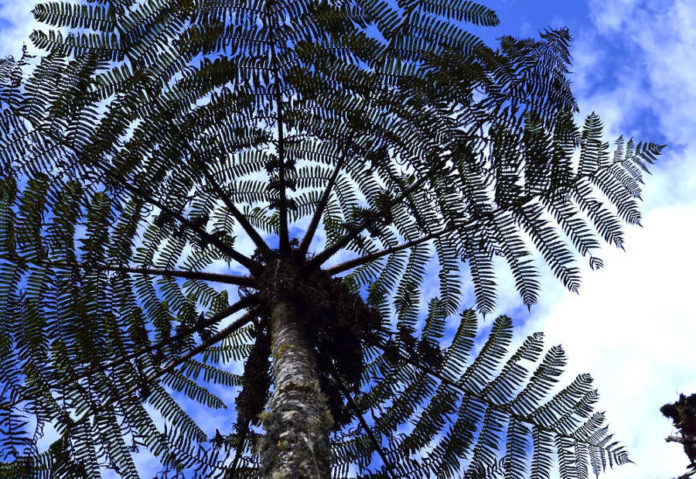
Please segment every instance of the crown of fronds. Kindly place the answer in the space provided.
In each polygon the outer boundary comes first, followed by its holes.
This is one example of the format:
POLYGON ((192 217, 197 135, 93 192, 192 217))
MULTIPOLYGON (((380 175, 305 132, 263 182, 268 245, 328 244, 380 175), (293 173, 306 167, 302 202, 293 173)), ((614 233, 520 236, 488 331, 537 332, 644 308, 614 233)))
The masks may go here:
MULTIPOLYGON (((526 305, 537 301, 540 279, 532 255, 534 248, 568 289, 579 288, 576 251, 599 268, 599 239, 622 246, 622 223, 638 223, 641 174, 660 152, 660 146, 619 139, 612 152, 603 139, 602 124, 594 113, 579 128, 572 117, 576 107, 567 79, 569 34, 565 30, 544 32, 538 40, 503 38, 495 51, 465 29, 465 24, 494 25, 498 20, 491 10, 472 1, 380 1, 102 0, 37 4, 35 17, 49 26, 31 35, 34 45, 46 53, 0 63, 0 321, 2 430, 7 432, 0 445, 5 468, 71 477, 93 476, 106 465, 126 477, 137 477, 131 451, 145 445, 169 468, 215 474, 234 466, 237 475, 254 474, 253 428, 210 439, 173 398, 181 394, 215 409, 226 405, 200 382, 239 387, 245 379, 219 366, 247 358, 264 327, 259 278, 274 260, 290 257, 308 275, 319 270, 342 277, 353 292, 368 289, 368 303, 382 314, 379 344, 365 342, 360 384, 347 384, 342 404, 356 420, 335 433, 336 476, 346 475, 349 462, 375 472, 374 454, 379 451, 383 477, 466 474, 547 477, 555 449, 563 478, 627 460, 590 412, 594 396, 585 375, 542 406, 562 361, 559 349, 552 349, 529 381, 522 365, 540 356, 540 337, 530 338, 497 375, 509 342, 509 321, 498 320, 484 349, 466 370, 474 330, 471 313, 465 314, 454 342, 424 373, 410 346, 433 354, 447 317, 457 316, 469 271, 479 313, 493 312, 496 294, 494 258, 504 258, 526 305), (421 290, 432 257, 440 268, 437 310, 420 330, 421 290), (41 453, 35 442, 49 423, 61 438, 41 453), (239 301, 230 301, 229 293, 220 283, 241 287, 239 301), (145 403, 164 417, 164 431, 152 420, 145 403), (29 415, 38 418, 34 436, 27 432, 29 415), (210 273, 226 263, 230 273, 210 273), (531 470, 524 467, 532 443, 531 470), (357 421, 370 411, 375 421, 357 421), (406 339, 418 329, 421 341, 406 339), (402 427, 416 421, 413 433, 402 427)), ((340 388, 344 371, 326 371, 332 387, 340 388)))

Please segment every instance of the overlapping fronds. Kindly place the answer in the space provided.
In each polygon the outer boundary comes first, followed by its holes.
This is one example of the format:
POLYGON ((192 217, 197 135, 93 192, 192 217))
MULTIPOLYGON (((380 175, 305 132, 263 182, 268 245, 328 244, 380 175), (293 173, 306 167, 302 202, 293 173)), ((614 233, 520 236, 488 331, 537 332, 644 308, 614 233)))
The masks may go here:
MULTIPOLYGON (((536 302, 540 287, 534 250, 569 289, 578 289, 577 252, 597 267, 600 239, 621 247, 623 223, 638 223, 641 176, 661 151, 658 145, 619 140, 613 153, 604 141, 600 119, 592 114, 581 128, 574 123, 575 102, 568 83, 568 31, 545 31, 538 40, 504 38, 495 50, 466 30, 466 24, 495 25, 493 11, 474 1, 290 0, 96 0, 40 3, 33 12, 44 27, 31 38, 44 55, 0 62, 0 427, 9 433, 0 444, 0 471, 33 471, 37 476, 94 477, 106 466, 126 477, 137 476, 131 452, 144 445, 170 470, 196 470, 203 476, 253 474, 256 458, 250 453, 257 431, 247 423, 232 433, 209 437, 178 403, 186 397, 213 409, 227 405, 201 383, 240 386, 244 378, 229 372, 228 363, 245 360, 265 326, 259 279, 278 258, 292 260, 304 275, 342 276, 353 291, 367 292, 368 303, 383 314, 383 330, 413 331, 425 309, 421 297, 431 257, 439 265, 439 301, 432 302, 424 352, 434 354, 446 319, 462 309, 465 272, 470 271, 479 313, 496 309, 496 256, 506 259, 525 304, 536 302), (36 450, 36 440, 49 424, 59 437, 47 451, 36 450)), ((375 420, 337 433, 336 473, 342 476, 351 461, 373 472, 380 468, 372 459, 376 449, 408 475, 504 470, 509 477, 522 477, 529 466, 533 477, 545 477, 556 449, 564 478, 625 459, 590 412, 594 397, 586 377, 541 406, 562 361, 560 350, 553 349, 530 380, 519 363, 537 359, 538 337, 500 372, 496 369, 509 347, 509 324, 500 319, 478 359, 466 367, 473 326, 468 312, 442 364, 425 374, 404 348, 366 343, 363 392, 353 399, 350 383, 344 406, 372 412, 375 420), (420 425, 415 432, 401 430, 412 418, 420 425), (531 466, 526 463, 527 444, 534 444, 531 466), (417 466, 416 455, 431 458, 417 466)), ((343 373, 326 371, 337 388, 343 373)))
MULTIPOLYGON (((543 334, 535 333, 512 350, 512 321, 504 315, 496 319, 488 336, 478 350, 476 314, 470 310, 464 312, 453 340, 439 360, 433 362, 407 335, 395 334, 380 352, 374 351, 366 374, 364 391, 354 399, 355 410, 369 419, 336 444, 334 451, 336 477, 350 477, 349 466, 357 464, 361 469, 359 477, 404 477, 473 478, 490 477, 533 478, 549 477, 556 460, 562 478, 588 477, 601 472, 609 466, 628 462, 628 454, 607 432, 602 414, 592 411, 597 395, 589 375, 581 374, 563 388, 559 387, 559 377, 565 365, 564 351, 557 346, 544 351, 543 334)), ((422 336, 437 339, 443 333, 433 334, 433 328, 444 327, 444 318, 431 314, 422 336)))
MULTIPOLYGON (((169 280, 163 270, 153 270, 153 275, 165 274, 165 280, 141 276, 132 281, 126 269, 94 267, 123 241, 131 248, 140 207, 128 205, 117 220, 109 214, 110 202, 104 194, 94 195, 91 204, 80 204, 81 188, 76 183, 52 184, 47 177, 31 178, 20 195, 11 183, 3 185, 0 201, 3 244, 0 250, 2 341, 3 358, 0 369, 3 386, 3 431, 8 430, 2 453, 19 459, 36 452, 36 446, 26 426, 28 413, 37 420, 36 435, 49 425, 61 436, 34 471, 49 477, 99 477, 100 468, 109 467, 125 477, 138 477, 130 453, 143 445, 175 470, 187 462, 173 449, 177 443, 161 432, 162 421, 155 423, 153 412, 183 438, 183 443, 208 443, 208 437, 174 398, 179 393, 211 409, 228 407, 217 395, 196 381, 235 387, 241 383, 240 377, 216 366, 222 361, 244 357, 251 341, 248 330, 240 320, 222 327, 221 320, 254 304, 251 295, 230 306, 226 291, 215 291, 202 281, 216 277, 182 273, 179 281, 169 280), (223 337, 217 356, 202 363, 195 357, 223 337), (74 228, 79 217, 85 221, 81 233, 74 228), (125 235, 114 239, 116 231, 125 235)), ((163 266, 182 249, 165 241, 157 258, 163 266)), ((147 256, 148 250, 142 246, 134 251, 134 257, 147 256)), ((200 249, 188 258, 205 261, 200 249)), ((156 237, 156 232, 144 231, 143 237, 156 237)))
MULTIPOLYGON (((37 19, 57 27, 70 28, 73 40, 60 39, 53 31, 35 33, 35 43, 49 51, 25 87, 32 95, 23 109, 26 118, 72 152, 63 163, 65 174, 92 177, 121 201, 131 198, 181 213, 195 200, 201 219, 223 218, 240 233, 279 234, 279 250, 289 251, 291 225, 316 217, 299 252, 307 254, 318 219, 329 244, 310 263, 316 268, 346 248, 363 260, 332 268, 335 274, 363 266, 352 274, 362 286, 381 278, 379 287, 399 301, 409 288, 388 279, 399 275, 389 268, 419 269, 434 252, 448 277, 441 280, 441 294, 452 314, 458 309, 463 269, 471 270, 479 311, 486 314, 495 308, 496 286, 493 256, 505 257, 525 304, 533 304, 539 295, 538 270, 531 257, 536 249, 567 288, 577 290, 580 280, 574 252, 590 258, 593 266, 602 264, 595 256, 599 238, 622 245, 621 222, 638 223, 641 169, 654 160, 660 146, 619 142, 613 157, 603 142, 600 119, 591 114, 582 130, 573 123, 574 102, 566 76, 569 60, 567 31, 547 31, 538 40, 503 38, 499 50, 491 50, 454 20, 489 25, 497 22, 493 12, 473 2, 410 2, 397 6, 373 1, 329 2, 180 2, 155 0, 147 2, 49 3, 36 6, 37 19), (112 35, 114 44, 84 39, 112 35)), ((47 166, 39 159, 8 162, 4 168, 25 171, 47 166)), ((416 288, 424 275, 405 275, 416 288)), ((248 269, 253 264, 236 255, 232 258, 248 269)))

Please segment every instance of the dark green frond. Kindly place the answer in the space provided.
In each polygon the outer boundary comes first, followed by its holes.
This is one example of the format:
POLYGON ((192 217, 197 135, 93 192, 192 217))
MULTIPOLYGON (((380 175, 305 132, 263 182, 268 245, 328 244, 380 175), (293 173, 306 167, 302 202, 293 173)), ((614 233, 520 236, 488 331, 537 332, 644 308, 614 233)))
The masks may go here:
MULTIPOLYGON (((592 416, 597 395, 589 375, 582 375, 558 392, 552 392, 565 362, 562 348, 553 347, 539 360, 544 347, 541 333, 530 335, 517 350, 510 351, 512 321, 504 316, 497 318, 483 347, 474 355, 472 348, 477 329, 474 311, 467 311, 451 344, 445 351, 441 361, 429 362, 426 356, 415 354, 413 345, 403 340, 383 344, 383 353, 375 356, 369 364, 364 391, 355 398, 364 417, 373 418, 372 433, 379 438, 393 467, 390 472, 382 466, 380 474, 401 477, 480 477, 481 471, 497 471, 495 477, 549 477, 555 457, 560 457, 559 470, 561 478, 588 477, 595 465, 624 464, 628 458, 623 448, 611 440, 600 416, 592 416)), ((336 477, 347 477, 339 472, 349 463, 358 463, 368 475, 373 449, 369 440, 358 431, 334 446, 336 477)))

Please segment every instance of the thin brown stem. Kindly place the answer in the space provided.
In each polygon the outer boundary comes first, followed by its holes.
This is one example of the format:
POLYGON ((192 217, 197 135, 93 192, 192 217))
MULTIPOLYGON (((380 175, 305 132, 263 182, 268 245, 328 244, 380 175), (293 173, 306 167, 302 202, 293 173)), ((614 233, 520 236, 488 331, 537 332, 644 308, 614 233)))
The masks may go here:
MULTIPOLYGON (((229 196, 225 194, 221 187, 215 180, 215 179, 208 170, 203 162, 199 160, 195 162, 205 177, 207 181, 228 209, 260 251, 265 255, 270 256, 271 250, 256 230, 238 208, 234 205, 229 196)), ((195 160, 200 158, 198 154, 192 148, 190 142, 184 141, 180 143, 188 151, 191 158, 195 160)), ((176 127, 171 120, 172 127, 176 127)))
POLYGON ((387 475, 391 478, 395 477, 391 472, 396 470, 387 456, 373 432, 365 420, 363 415, 351 396, 350 393, 340 379, 335 368, 331 364, 332 373, 341 392, 345 398, 349 406, 353 411, 361 426, 361 427, 370 440, 374 448, 382 460, 386 468, 387 475))
POLYGON ((203 352, 207 348, 222 340, 233 332, 253 321, 255 315, 250 312, 240 318, 213 335, 209 338, 183 355, 173 360, 164 367, 147 377, 144 381, 149 382, 166 373, 170 372, 176 367, 199 353, 203 352))
POLYGON ((172 210, 162 203, 129 183, 108 171, 105 174, 114 178, 122 184, 125 189, 138 196, 145 201, 157 207, 164 212, 181 223, 186 227, 197 233, 201 239, 217 247, 223 253, 227 255, 252 272, 258 271, 261 267, 259 263, 240 253, 213 235, 209 233, 201 226, 195 225, 181 214, 172 210))
POLYGON ((244 230, 255 245, 263 254, 269 257, 271 256, 271 251, 269 247, 258 232, 239 209, 234 204, 228 195, 226 195, 220 186, 205 167, 205 165, 201 165, 201 169, 208 182, 233 216, 244 230))
MULTIPOLYGON (((159 201, 153 198, 118 175, 114 174, 109 168, 97 161, 95 164, 101 169, 105 176, 111 177, 119 183, 127 190, 147 203, 157 207, 171 217, 176 219, 186 227, 197 233, 202 240, 217 247, 220 251, 229 256, 240 264, 244 266, 250 271, 255 272, 259 270, 261 265, 255 261, 238 252, 228 245, 213 235, 207 233, 203 227, 196 226, 182 215, 172 210, 159 201)), ((79 156, 80 152, 72 145, 54 134, 50 131, 40 130, 58 144, 63 146, 73 151, 79 156)))
POLYGON ((255 288, 256 284, 253 277, 247 276, 240 276, 201 272, 160 269, 155 269, 136 267, 97 265, 77 264, 73 265, 60 263, 52 263, 51 267, 66 268, 76 267, 85 270, 109 271, 156 276, 180 278, 192 280, 199 280, 216 282, 226 284, 231 284, 244 287, 255 288))
MULTIPOLYGON (((165 374, 170 372, 179 365, 190 359, 207 348, 222 340, 230 334, 252 321, 254 316, 250 313, 248 313, 183 355, 171 361, 165 366, 152 373, 145 378, 143 382, 128 389, 125 393, 115 397, 105 403, 100 407, 107 407, 121 397, 126 397, 138 391, 143 383, 150 383, 165 374)), ((88 419, 90 415, 88 411, 79 419, 74 422, 73 426, 88 419)))
POLYGON ((284 133, 282 109, 282 101, 279 72, 276 64, 276 53, 275 44, 272 47, 272 61, 274 65, 273 71, 274 77, 275 98, 277 118, 277 129, 278 141, 277 145, 279 186, 279 216, 279 248, 281 255, 288 255, 290 250, 288 217, 285 176, 285 150, 284 133))
POLYGON ((317 268, 357 237, 364 230, 376 222, 384 219, 386 213, 390 213, 393 207, 417 189, 426 181, 426 177, 422 177, 407 189, 402 192, 402 194, 392 199, 386 207, 386 212, 378 212, 370 217, 365 219, 356 227, 351 231, 340 238, 336 242, 329 246, 323 251, 310 260, 307 265, 307 269, 312 269, 317 268))
POLYGON ((230 467, 226 472, 224 478, 227 479, 234 479, 240 460, 244 451, 244 442, 248 433, 249 429, 249 420, 247 420, 241 434, 238 435, 238 443, 235 449, 235 455, 232 463, 230 467))
POLYGON ((304 236, 298 250, 300 257, 304 257, 307 253, 311 242, 316 232, 318 225, 330 198, 331 192, 335 184, 346 158, 345 154, 339 160, 336 165, 328 183, 324 191, 304 236))
MULTIPOLYGON (((88 369, 80 374, 60 382, 52 387, 59 388, 91 375, 100 373, 112 368, 116 367, 141 355, 162 347, 174 342, 182 339, 186 336, 196 333, 216 324, 225 318, 233 314, 249 307, 257 302, 257 297, 253 295, 244 298, 217 314, 208 319, 197 324, 195 328, 178 333, 155 344, 150 345, 114 360, 88 369)), ((231 324, 237 324, 242 320, 238 320, 231 324)), ((240 324, 240 327, 244 324, 240 324)))
MULTIPOLYGON (((499 213, 505 211, 512 211, 521 208, 536 199, 543 199, 546 195, 527 195, 505 208, 496 208, 482 214, 474 215, 466 222, 451 225, 435 233, 432 233, 421 238, 357 258, 345 262, 327 269, 330 274, 337 274, 347 270, 370 262, 403 249, 409 248, 438 237, 446 233, 454 231, 459 228, 463 228, 474 224, 479 221, 490 218, 499 213)), ((309 262, 309 267, 317 267, 315 262, 319 261, 323 262, 338 251, 338 246, 339 242, 343 242, 342 248, 353 238, 345 239, 350 235, 345 235, 333 245, 309 262), (328 255, 325 259, 323 255, 328 255)))
POLYGON ((418 239, 407 242, 397 246, 392 247, 373 253, 347 261, 327 269, 326 272, 332 275, 334 275, 362 265, 376 260, 387 255, 393 254, 399 251, 410 248, 431 240, 452 229, 448 228, 437 233, 432 233, 418 239))

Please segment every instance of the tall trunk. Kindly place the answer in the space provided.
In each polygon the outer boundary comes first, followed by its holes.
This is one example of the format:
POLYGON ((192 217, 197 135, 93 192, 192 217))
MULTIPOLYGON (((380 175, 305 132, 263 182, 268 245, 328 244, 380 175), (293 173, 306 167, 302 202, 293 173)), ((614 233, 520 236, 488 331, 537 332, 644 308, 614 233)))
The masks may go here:
POLYGON ((327 405, 326 398, 322 393, 319 384, 315 356, 298 321, 292 304, 286 301, 278 301, 271 307, 271 346, 275 383, 268 414, 264 417, 265 437, 261 446, 262 478, 275 479, 292 479, 299 478, 326 479, 330 477, 328 435, 333 421, 327 405))

